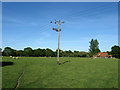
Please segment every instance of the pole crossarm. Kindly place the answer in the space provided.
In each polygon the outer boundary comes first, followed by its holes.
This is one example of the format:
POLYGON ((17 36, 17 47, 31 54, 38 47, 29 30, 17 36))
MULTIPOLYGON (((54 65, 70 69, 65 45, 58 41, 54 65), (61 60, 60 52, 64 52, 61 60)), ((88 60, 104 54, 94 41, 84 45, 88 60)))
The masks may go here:
MULTIPOLYGON (((58 32, 58 29, 54 28, 52 29, 55 30, 58 32)), ((60 30, 61 32, 61 29, 60 30)))

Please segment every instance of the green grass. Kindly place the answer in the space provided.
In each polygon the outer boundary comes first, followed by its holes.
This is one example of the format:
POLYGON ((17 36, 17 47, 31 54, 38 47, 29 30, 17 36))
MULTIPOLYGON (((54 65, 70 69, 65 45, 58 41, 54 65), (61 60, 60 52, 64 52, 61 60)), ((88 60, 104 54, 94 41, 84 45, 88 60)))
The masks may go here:
POLYGON ((60 61, 61 65, 58 65, 56 64, 57 62, 56 58, 52 58, 48 57, 47 58, 43 57, 20 57, 17 61, 16 59, 12 59, 9 57, 3 57, 3 61, 9 61, 14 62, 14 65, 1 67, 2 69, 2 84, 3 88, 14 88, 16 84, 17 80, 19 76, 22 72, 23 66, 25 70, 25 72, 21 79, 20 78, 20 83, 19 88, 118 88, 118 60, 116 59, 96 59, 72 57, 68 57, 60 58, 60 61), (69 62, 63 63, 66 61, 71 61, 69 62))

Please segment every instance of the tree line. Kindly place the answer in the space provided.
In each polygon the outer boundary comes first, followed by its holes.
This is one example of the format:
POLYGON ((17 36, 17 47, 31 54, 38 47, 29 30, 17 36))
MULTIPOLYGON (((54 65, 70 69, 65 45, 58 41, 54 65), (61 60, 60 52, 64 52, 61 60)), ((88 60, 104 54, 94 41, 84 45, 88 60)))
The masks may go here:
MULTIPOLYGON (((2 56, 24 56, 28 57, 26 56, 31 57, 56 57, 57 55, 57 51, 58 50, 54 51, 48 48, 44 49, 39 48, 37 49, 32 49, 31 47, 27 47, 23 49, 25 50, 17 50, 13 49, 10 47, 5 47, 2 53, 2 56)), ((65 51, 61 50, 59 50, 60 54, 60 57, 88 57, 89 52, 88 54, 88 52, 84 52, 76 51, 72 52, 71 50, 66 51, 68 50, 65 51)))
MULTIPOLYGON (((2 50, 0 47, 0 55, 5 56, 19 56, 34 57, 56 57, 57 55, 57 51, 58 50, 54 51, 48 48, 44 49, 39 48, 37 49, 32 49, 31 47, 27 47, 23 49, 25 50, 17 50, 13 49, 10 47, 5 47, 3 51, 2 50)), ((101 52, 99 48, 99 44, 96 38, 95 40, 93 39, 91 39, 89 48, 89 52, 87 52, 81 51, 83 52, 78 51, 64 50, 66 51, 60 50, 59 49, 60 57, 93 57, 91 56, 98 54, 96 53, 101 52)), ((111 51, 105 51, 109 53, 107 54, 114 56, 112 57, 120 58, 120 47, 115 45, 116 46, 111 47, 111 51)))
MULTIPOLYGON (((57 55, 57 51, 58 50, 54 51, 48 48, 47 49, 43 49, 37 48, 39 49, 32 49, 31 47, 27 47, 23 49, 25 50, 17 50, 13 49, 10 47, 5 47, 3 51, 0 49, 1 51, 2 56, 19 56, 34 57, 56 57, 57 55)), ((96 49, 95 52, 91 51, 92 52, 86 52, 82 51, 84 52, 77 51, 73 51, 73 52, 70 50, 64 50, 66 51, 60 50, 60 57, 92 57, 92 55, 97 54, 96 49)), ((113 57, 120 58, 120 47, 115 45, 115 47, 114 45, 111 49, 111 51, 107 51, 109 55, 112 55, 113 57)))

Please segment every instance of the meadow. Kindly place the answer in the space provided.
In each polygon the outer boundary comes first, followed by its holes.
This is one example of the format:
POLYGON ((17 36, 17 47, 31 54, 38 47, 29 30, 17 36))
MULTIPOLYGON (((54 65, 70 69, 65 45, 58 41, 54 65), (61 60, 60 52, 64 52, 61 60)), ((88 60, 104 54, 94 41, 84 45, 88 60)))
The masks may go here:
POLYGON ((18 78, 23 71, 24 69, 24 73, 20 80, 20 83, 18 88, 118 88, 118 59, 96 59, 88 58, 70 57, 61 57, 60 60, 60 65, 57 65, 57 58, 55 57, 21 57, 18 59, 13 59, 9 57, 4 57, 3 56, 2 61, 7 62, 13 62, 13 65, 11 65, 0 67, 1 69, 2 67, 2 88, 15 88, 17 81, 18 78))

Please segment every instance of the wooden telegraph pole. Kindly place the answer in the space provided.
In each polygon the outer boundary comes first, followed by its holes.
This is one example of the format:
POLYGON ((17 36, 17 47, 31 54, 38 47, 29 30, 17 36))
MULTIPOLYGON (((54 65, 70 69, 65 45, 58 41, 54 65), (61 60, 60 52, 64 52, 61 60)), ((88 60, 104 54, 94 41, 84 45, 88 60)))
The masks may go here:
MULTIPOLYGON (((59 50, 60 38, 60 31, 61 31, 60 27, 61 23, 65 23, 60 21, 61 20, 57 21, 55 19, 55 24, 58 23, 58 29, 54 28, 52 29, 55 30, 58 32, 58 47, 57 60, 57 64, 59 64, 59 50)), ((52 22, 53 21, 49 22, 52 23, 52 22)))

